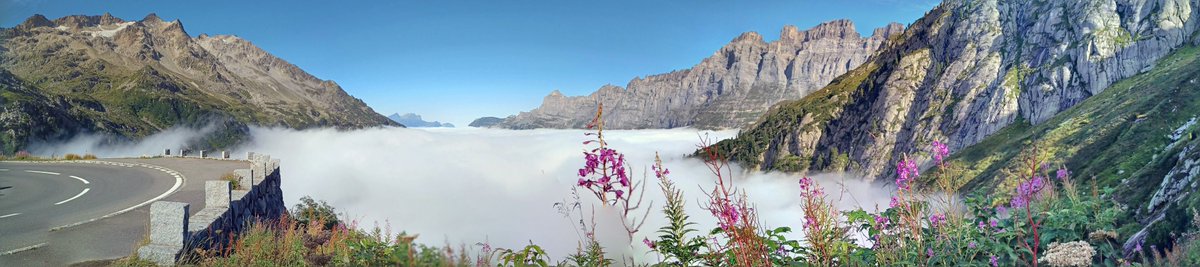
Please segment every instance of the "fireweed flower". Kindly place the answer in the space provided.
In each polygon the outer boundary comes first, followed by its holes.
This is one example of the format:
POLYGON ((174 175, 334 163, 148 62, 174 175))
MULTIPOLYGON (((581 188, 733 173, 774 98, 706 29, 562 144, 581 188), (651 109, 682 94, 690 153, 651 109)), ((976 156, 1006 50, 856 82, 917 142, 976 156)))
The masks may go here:
POLYGON ((584 167, 578 170, 579 179, 576 186, 584 187, 594 192, 599 196, 611 194, 615 195, 615 199, 622 199, 626 189, 630 187, 630 181, 626 170, 625 155, 614 150, 606 147, 600 147, 584 153, 585 162, 584 167))
POLYGON ((1070 173, 1069 170, 1068 170, 1064 167, 1065 168, 1060 168, 1056 173, 1056 177, 1058 180, 1062 180, 1068 177, 1069 177, 1070 173))
POLYGON ((969 241, 968 248, 973 249, 977 247, 977 245, 975 241, 971 241, 970 243, 969 241))
POLYGON ((933 155, 935 159, 938 163, 942 163, 944 161, 945 157, 949 155, 949 152, 946 144, 940 142, 935 140, 931 144, 931 150, 933 155))
POLYGON ((656 249, 656 243, 652 241, 647 238, 644 238, 643 242, 646 246, 652 250, 656 249))
POLYGON ((898 177, 896 180, 896 184, 900 191, 906 191, 910 189, 911 183, 914 180, 919 176, 919 172, 917 166, 914 161, 913 161, 906 158, 897 163, 897 171, 898 177))
POLYGON ((945 215, 941 214, 933 214, 935 215, 931 215, 929 219, 931 227, 937 227, 939 226, 946 221, 946 219, 945 215))
POLYGON ((990 255, 989 258, 990 258, 989 261, 992 267, 998 267, 998 258, 994 255, 990 255))
POLYGON ((1035 176, 1030 180, 1022 183, 1017 187, 1017 191, 1010 202, 1011 206, 1019 208, 1027 206, 1032 199, 1033 198, 1037 197, 1037 193, 1039 193, 1043 186, 1043 177, 1039 176, 1035 176))

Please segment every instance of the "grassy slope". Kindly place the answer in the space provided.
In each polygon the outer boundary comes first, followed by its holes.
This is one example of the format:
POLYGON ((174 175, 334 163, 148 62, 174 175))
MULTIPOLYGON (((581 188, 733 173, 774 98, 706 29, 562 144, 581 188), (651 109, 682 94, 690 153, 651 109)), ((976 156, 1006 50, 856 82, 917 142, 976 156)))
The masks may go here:
MULTIPOLYGON (((1118 200, 1129 205, 1130 213, 1121 234, 1123 238, 1139 227, 1132 214, 1143 208, 1167 172, 1175 165, 1176 157, 1182 147, 1199 142, 1195 138, 1196 126, 1186 129, 1177 145, 1167 150, 1172 132, 1200 113, 1200 47, 1184 47, 1161 60, 1153 70, 1122 81, 1047 121, 1035 126, 1023 121, 1018 121, 979 143, 953 155, 951 161, 960 176, 969 180, 966 191, 986 192, 1011 190, 1015 182, 1007 178, 1024 167, 1022 161, 1033 153, 1031 148, 1036 147, 1038 156, 1068 167, 1077 179, 1103 187, 1114 187, 1118 200)), ((1195 207, 1195 195, 1184 201, 1186 206, 1195 207)))

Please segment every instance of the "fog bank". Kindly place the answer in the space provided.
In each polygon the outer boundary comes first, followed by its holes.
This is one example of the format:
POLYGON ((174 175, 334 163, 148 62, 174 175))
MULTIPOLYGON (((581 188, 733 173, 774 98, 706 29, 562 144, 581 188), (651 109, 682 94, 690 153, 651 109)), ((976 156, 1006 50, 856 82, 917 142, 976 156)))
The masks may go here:
MULTIPOLYGON (((488 242, 494 247, 518 248, 533 241, 557 259, 575 251, 580 238, 574 221, 564 218, 552 205, 568 198, 577 178, 577 170, 583 166, 585 131, 577 130, 420 129, 386 128, 345 131, 326 129, 300 131, 279 129, 251 128, 253 139, 235 155, 248 151, 267 153, 282 160, 282 184, 286 202, 290 204, 307 195, 327 201, 363 226, 370 227, 377 223, 394 231, 420 235, 418 242, 433 245, 488 242)), ((609 146, 624 153, 636 179, 647 178, 645 207, 654 202, 649 220, 630 244, 613 211, 598 211, 598 234, 608 251, 644 257, 646 248, 639 240, 667 224, 661 216, 663 197, 650 168, 655 152, 659 152, 678 187, 684 191, 688 212, 700 231, 705 232, 715 227, 715 220, 699 205, 706 202, 703 190, 710 190, 715 179, 700 160, 683 157, 696 149, 702 135, 718 140, 735 136, 735 131, 699 131, 691 129, 605 131, 609 146)), ((736 186, 747 191, 756 206, 765 227, 790 226, 797 229, 802 223, 798 192, 798 176, 779 173, 744 173, 735 168, 736 186)), ((842 175, 826 174, 815 177, 844 208, 887 206, 890 190, 842 175), (843 197, 840 191, 840 183, 850 189, 843 197)), ((584 207, 601 207, 590 195, 583 195, 584 207)))

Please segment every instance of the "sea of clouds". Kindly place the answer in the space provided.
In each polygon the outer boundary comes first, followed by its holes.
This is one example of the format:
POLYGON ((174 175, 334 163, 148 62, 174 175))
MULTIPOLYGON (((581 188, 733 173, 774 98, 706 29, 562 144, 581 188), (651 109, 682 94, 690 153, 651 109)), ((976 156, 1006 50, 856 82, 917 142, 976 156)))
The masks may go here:
MULTIPOLYGON (((380 227, 419 235, 418 242, 433 245, 467 245, 469 249, 477 249, 476 243, 487 242, 493 247, 519 248, 532 242, 541 246, 557 260, 575 251, 582 237, 578 224, 579 216, 565 218, 553 204, 570 200, 579 169, 584 165, 583 141, 588 140, 584 130, 511 130, 464 128, 378 128, 348 131, 329 129, 302 130, 251 128, 252 140, 235 151, 234 156, 250 151, 265 153, 282 160, 282 184, 285 200, 290 206, 304 195, 329 202, 361 228, 380 227)), ((597 235, 610 252, 652 260, 641 240, 667 224, 661 213, 664 198, 651 169, 655 154, 660 154, 672 180, 684 191, 687 211, 702 234, 715 226, 715 219, 701 206, 716 179, 701 160, 684 156, 694 152, 703 137, 713 141, 733 137, 736 131, 703 131, 693 129, 615 130, 604 132, 610 147, 624 153, 636 179, 646 178, 643 208, 653 209, 640 234, 628 239, 615 211, 604 207, 584 190, 581 195, 585 210, 596 209, 597 235)), ((744 190, 757 208, 764 227, 790 226, 797 229, 802 223, 797 174, 746 172, 734 166, 735 186, 744 190)), ((87 136, 59 145, 39 145, 33 152, 45 155, 51 152, 91 151, 104 157, 154 155, 181 142, 198 139, 201 130, 172 130, 149 137, 142 143, 104 145, 87 136)), ((885 184, 874 184, 846 174, 819 174, 813 176, 843 209, 886 207, 892 189, 885 184)), ((801 238, 797 232, 790 237, 801 238)))

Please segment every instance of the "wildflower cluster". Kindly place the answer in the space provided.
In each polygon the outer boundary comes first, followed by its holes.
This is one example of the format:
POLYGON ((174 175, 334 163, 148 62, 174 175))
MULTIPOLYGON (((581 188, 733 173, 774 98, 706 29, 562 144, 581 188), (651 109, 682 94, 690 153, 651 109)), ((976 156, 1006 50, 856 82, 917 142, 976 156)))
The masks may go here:
POLYGON ((625 193, 630 186, 630 180, 626 171, 625 156, 613 149, 602 146, 583 153, 586 161, 585 166, 578 171, 579 178, 577 184, 578 186, 583 187, 591 191, 606 202, 609 200, 608 195, 611 194, 614 196, 613 200, 625 198, 625 193))

